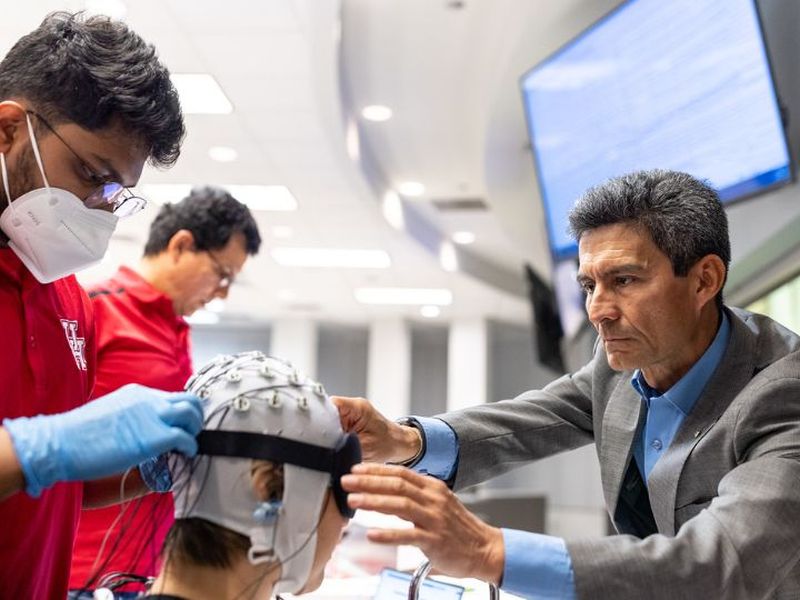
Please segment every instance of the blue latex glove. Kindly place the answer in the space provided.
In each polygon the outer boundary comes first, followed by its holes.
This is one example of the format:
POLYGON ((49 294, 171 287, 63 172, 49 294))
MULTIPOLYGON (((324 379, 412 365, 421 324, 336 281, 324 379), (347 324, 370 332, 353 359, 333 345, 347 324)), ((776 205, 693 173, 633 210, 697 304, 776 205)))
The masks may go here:
POLYGON ((46 488, 60 481, 84 481, 117 474, 149 458, 174 450, 193 457, 197 450, 196 434, 202 429, 203 418, 200 400, 196 396, 186 393, 168 393, 138 385, 133 383, 66 413, 4 420, 3 425, 9 433, 26 481, 26 492, 35 498, 46 488))

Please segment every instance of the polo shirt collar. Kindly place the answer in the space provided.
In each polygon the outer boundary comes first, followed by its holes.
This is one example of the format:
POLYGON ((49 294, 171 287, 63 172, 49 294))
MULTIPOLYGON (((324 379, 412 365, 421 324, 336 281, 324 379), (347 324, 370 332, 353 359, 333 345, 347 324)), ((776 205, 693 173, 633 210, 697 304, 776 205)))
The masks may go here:
POLYGON ((121 266, 113 278, 114 284, 118 285, 122 288, 131 296, 141 303, 156 305, 162 312, 175 316, 179 321, 184 321, 183 317, 175 314, 172 299, 162 292, 154 287, 139 274, 134 270, 126 266, 121 266))

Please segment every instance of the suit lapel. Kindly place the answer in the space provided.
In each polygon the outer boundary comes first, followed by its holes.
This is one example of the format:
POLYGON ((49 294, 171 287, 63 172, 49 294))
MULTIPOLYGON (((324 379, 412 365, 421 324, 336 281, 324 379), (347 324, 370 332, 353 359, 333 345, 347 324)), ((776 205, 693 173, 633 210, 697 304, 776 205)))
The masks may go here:
POLYGON ((739 318, 727 311, 731 326, 730 341, 717 369, 691 411, 684 420, 669 447, 656 463, 647 481, 653 513, 661 533, 675 536, 675 513, 678 484, 683 474, 683 466, 694 448, 720 417, 740 391, 751 380, 755 367, 753 361, 755 342, 751 332, 739 318))
POLYGON ((606 406, 602 427, 602 440, 599 451, 603 489, 610 515, 615 515, 623 479, 632 456, 632 445, 639 426, 640 420, 644 415, 641 399, 630 383, 630 372, 622 374, 606 406))

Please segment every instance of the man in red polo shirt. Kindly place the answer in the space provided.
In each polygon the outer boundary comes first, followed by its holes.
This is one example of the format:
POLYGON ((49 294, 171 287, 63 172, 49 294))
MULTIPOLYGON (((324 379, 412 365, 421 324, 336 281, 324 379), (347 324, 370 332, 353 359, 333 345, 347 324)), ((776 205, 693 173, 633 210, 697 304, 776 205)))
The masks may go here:
POLYGON ((73 536, 84 496, 99 499, 104 490, 93 480, 121 473, 147 459, 173 449, 193 456, 203 415, 198 398, 187 394, 171 394, 139 386, 127 386, 87 404, 94 383, 95 343, 90 302, 71 274, 101 259, 119 217, 135 212, 144 203, 129 191, 138 181, 145 161, 169 167, 177 158, 185 129, 176 92, 154 49, 123 24, 103 17, 85 17, 56 12, 14 45, 0 64, 0 211, 0 322, 2 329, 0 388, 0 598, 62 599, 66 596, 73 536))
MULTIPOLYGON (((192 372, 190 353, 189 328, 184 318, 214 298, 226 298, 231 284, 249 255, 257 254, 261 241, 257 226, 248 208, 221 188, 198 187, 180 202, 163 206, 151 225, 143 258, 137 270, 123 267, 110 279, 88 289, 94 308, 98 351, 95 396, 105 395, 126 384, 136 383, 168 391, 181 391, 192 372)), ((171 494, 150 494, 130 506, 124 519, 119 520, 119 507, 83 510, 74 548, 70 587, 76 591, 95 587, 98 575, 111 572, 130 572, 145 576, 157 574, 157 559, 164 538, 174 518, 171 494), (105 538, 107 543, 99 554, 105 538)))

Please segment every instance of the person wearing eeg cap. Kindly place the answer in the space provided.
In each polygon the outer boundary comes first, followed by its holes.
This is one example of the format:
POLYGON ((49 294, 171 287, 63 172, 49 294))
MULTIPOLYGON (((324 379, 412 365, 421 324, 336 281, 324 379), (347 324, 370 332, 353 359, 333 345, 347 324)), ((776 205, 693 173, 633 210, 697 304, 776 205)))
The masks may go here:
POLYGON ((162 571, 151 586, 149 598, 193 600, 236 598, 267 598, 280 593, 307 593, 320 585, 325 567, 348 519, 353 515, 339 481, 361 457, 357 436, 343 433, 337 412, 321 385, 298 373, 290 364, 254 351, 231 356, 220 356, 201 369, 187 384, 187 390, 201 397, 204 407, 204 427, 198 437, 199 453, 193 460, 177 454, 169 457, 169 469, 172 477, 176 521, 164 542, 162 571))

